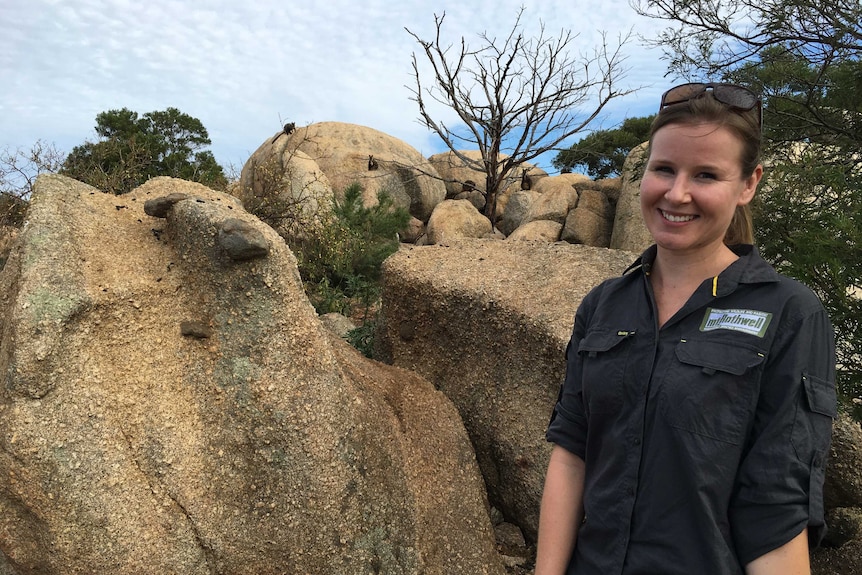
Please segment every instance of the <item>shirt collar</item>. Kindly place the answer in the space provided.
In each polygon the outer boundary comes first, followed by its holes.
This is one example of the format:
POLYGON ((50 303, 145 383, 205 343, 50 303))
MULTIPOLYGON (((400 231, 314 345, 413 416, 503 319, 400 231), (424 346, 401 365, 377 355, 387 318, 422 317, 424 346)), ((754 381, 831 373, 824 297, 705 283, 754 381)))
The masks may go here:
MULTIPOLYGON (((741 284, 751 284, 776 282, 780 280, 780 276, 759 254, 756 248, 750 244, 740 244, 728 247, 740 258, 719 274, 718 278, 716 295, 720 296, 730 294, 741 284)), ((641 254, 622 274, 625 275, 639 267, 645 275, 649 274, 657 253, 657 247, 654 243, 641 254)))

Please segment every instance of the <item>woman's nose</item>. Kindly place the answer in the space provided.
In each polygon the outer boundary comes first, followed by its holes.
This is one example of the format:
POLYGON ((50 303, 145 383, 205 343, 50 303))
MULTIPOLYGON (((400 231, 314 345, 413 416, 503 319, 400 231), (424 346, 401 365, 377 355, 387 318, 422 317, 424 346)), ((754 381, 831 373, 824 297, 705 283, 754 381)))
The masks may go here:
POLYGON ((682 203, 686 203, 690 200, 688 183, 685 177, 679 175, 674 178, 665 194, 665 198, 669 201, 680 204, 682 203))

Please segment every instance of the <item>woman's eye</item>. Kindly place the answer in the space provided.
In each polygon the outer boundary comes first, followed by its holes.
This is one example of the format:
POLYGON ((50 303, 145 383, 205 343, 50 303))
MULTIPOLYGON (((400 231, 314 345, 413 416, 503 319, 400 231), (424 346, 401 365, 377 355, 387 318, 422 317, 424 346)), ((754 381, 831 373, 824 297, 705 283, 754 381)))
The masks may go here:
POLYGON ((708 172, 701 172, 698 176, 699 178, 704 179, 708 179, 712 180, 716 179, 716 175, 714 173, 708 172))
POLYGON ((666 166, 653 166, 653 171, 661 173, 671 174, 674 172, 673 171, 670 167, 666 166))

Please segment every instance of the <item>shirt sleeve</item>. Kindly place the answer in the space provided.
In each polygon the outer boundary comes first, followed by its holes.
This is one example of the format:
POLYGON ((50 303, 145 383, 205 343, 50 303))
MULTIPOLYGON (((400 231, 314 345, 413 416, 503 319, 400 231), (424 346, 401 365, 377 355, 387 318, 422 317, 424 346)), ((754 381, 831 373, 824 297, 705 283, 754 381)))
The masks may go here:
POLYGON ((754 422, 738 473, 729 511, 731 530, 739 558, 743 565, 788 542, 808 527, 811 548, 820 543, 824 530, 823 486, 831 436, 832 421, 836 414, 834 334, 827 315, 819 301, 810 294, 814 301, 792 321, 782 322, 764 368, 754 422))
POLYGON ((576 314, 573 331, 566 350, 566 373, 546 434, 546 439, 556 444, 584 460, 585 459, 587 426, 587 420, 584 408, 581 377, 581 358, 578 353, 579 342, 584 336, 586 329, 590 295, 582 301, 576 314))

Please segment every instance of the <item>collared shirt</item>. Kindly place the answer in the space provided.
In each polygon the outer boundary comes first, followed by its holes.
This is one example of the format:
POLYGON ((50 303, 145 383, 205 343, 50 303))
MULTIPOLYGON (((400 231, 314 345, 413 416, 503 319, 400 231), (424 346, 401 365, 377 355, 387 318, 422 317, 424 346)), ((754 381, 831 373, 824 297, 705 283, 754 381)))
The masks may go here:
POLYGON ((659 329, 649 275, 656 251, 654 245, 621 277, 605 281, 585 297, 576 315, 573 334, 567 350, 567 372, 546 438, 585 460, 584 518, 569 567, 569 574, 740 574, 747 563, 791 540, 807 526, 816 543, 823 530, 822 486, 836 405, 833 331, 822 304, 808 288, 775 272, 749 245, 734 247, 740 258, 716 277, 703 282, 680 310, 659 329))

